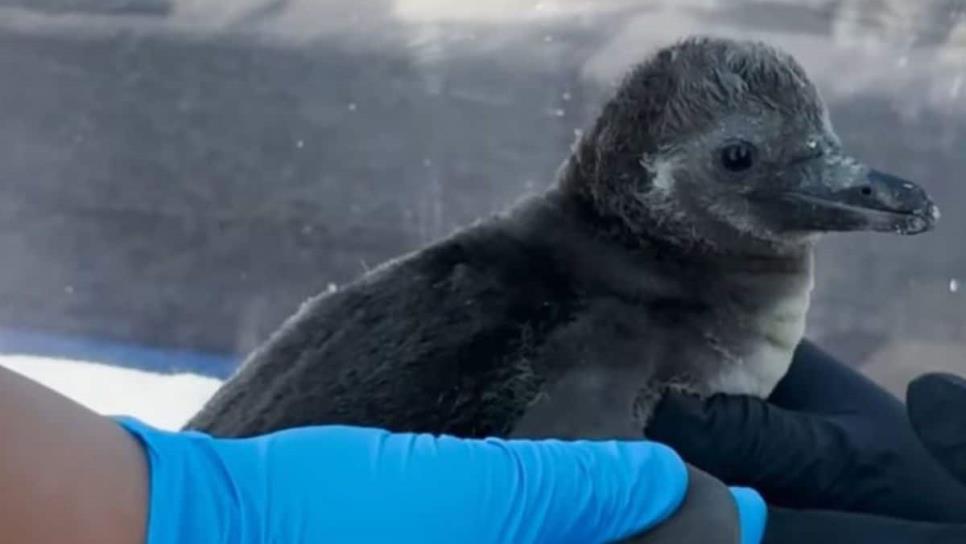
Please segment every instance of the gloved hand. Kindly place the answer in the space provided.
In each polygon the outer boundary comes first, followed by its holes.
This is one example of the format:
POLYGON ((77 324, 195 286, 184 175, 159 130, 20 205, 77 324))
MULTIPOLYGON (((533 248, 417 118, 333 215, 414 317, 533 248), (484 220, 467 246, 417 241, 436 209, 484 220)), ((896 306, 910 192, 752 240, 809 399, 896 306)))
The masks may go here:
MULTIPOLYGON (((956 544, 966 542, 966 525, 941 524, 916 522, 840 512, 806 512, 774 508, 770 512, 765 544, 801 544, 819 542, 826 544, 841 542, 851 544, 868 542, 878 544, 956 544)), ((929 374, 916 379, 908 387, 906 396, 907 410, 913 427, 923 443, 936 459, 947 468, 952 477, 966 483, 966 381, 955 376, 940 374, 929 374)))
POLYGON ((961 544, 966 541, 966 524, 950 524, 912 521, 860 513, 798 510, 770 507, 768 511, 768 524, 762 544, 961 544))
MULTIPOLYGON (((798 349, 791 368, 767 402, 751 397, 716 396, 704 401, 683 395, 668 395, 659 407, 646 435, 650 438, 672 446, 689 462, 729 484, 750 486, 760 491, 770 505, 796 509, 816 509, 860 512, 919 521, 966 522, 966 486, 951 474, 933 457, 918 437, 901 402, 852 369, 844 366, 806 341, 798 349)), ((933 441, 933 451, 958 467, 963 467, 966 436, 966 401, 959 400, 959 411, 940 399, 941 388, 932 385, 921 391, 911 387, 909 408, 922 436, 943 435, 933 441), (956 433, 943 433, 944 425, 954 426, 956 433)), ((778 509, 769 518, 769 532, 793 515, 778 509)))
POLYGON ((907 409, 913 427, 920 439, 938 461, 958 480, 966 485, 966 380, 953 375, 936 373, 924 375, 911 382, 907 390, 907 409))
MULTIPOLYGON (((683 461, 669 448, 650 442, 586 442, 477 440, 390 433, 381 430, 335 426, 295 429, 249 439, 217 439, 197 432, 172 433, 156 430, 128 418, 118 421, 145 445, 151 472, 148 544, 185 544, 219 542, 291 544, 325 542, 608 542, 649 529, 671 515, 683 500, 688 477, 683 461)), ((764 507, 759 497, 748 490, 733 490, 740 516, 744 543, 756 544, 764 522, 764 507)))

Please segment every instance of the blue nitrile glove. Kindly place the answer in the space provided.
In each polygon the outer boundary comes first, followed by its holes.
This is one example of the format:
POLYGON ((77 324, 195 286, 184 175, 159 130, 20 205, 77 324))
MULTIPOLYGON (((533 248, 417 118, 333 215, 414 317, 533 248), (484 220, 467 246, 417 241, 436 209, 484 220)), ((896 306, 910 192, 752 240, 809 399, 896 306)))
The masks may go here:
MULTIPOLYGON (((651 442, 589 442, 473 440, 410 434, 393 434, 377 429, 331 426, 288 430, 251 439, 218 439, 196 432, 172 433, 153 429, 135 420, 120 417, 118 421, 144 444, 152 471, 147 544, 237 543, 242 544, 289 544, 328 542, 607 542, 648 529, 672 515, 682 501, 688 482, 684 463, 670 448, 651 442)), ((757 544, 764 520, 764 505, 754 492, 735 490, 742 522, 749 524, 741 544, 757 544)))

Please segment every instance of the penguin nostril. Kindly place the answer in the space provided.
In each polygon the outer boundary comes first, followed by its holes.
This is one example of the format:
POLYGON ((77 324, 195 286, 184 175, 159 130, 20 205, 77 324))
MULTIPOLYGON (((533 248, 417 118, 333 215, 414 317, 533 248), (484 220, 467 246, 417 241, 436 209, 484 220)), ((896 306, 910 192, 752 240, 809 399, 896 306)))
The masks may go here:
POLYGON ((865 196, 870 196, 872 195, 872 191, 871 187, 865 186, 861 188, 861 194, 865 196))

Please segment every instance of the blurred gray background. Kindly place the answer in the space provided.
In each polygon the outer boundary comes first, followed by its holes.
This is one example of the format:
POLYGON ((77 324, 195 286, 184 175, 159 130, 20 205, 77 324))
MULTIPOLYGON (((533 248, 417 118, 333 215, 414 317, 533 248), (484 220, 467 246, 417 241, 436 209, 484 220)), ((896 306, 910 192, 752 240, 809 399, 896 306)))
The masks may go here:
POLYGON ((305 297, 345 282, 386 259, 418 247, 549 183, 579 130, 587 126, 611 86, 627 67, 660 46, 694 32, 765 39, 794 53, 822 88, 845 146, 874 166, 918 181, 933 193, 944 214, 939 231, 912 239, 862 233, 830 239, 822 246, 809 334, 896 391, 915 373, 931 369, 966 370, 966 0, 656 1, 581 0, 460 2, 445 0, 0 0, 0 322, 0 326, 240 356, 262 341, 305 297))

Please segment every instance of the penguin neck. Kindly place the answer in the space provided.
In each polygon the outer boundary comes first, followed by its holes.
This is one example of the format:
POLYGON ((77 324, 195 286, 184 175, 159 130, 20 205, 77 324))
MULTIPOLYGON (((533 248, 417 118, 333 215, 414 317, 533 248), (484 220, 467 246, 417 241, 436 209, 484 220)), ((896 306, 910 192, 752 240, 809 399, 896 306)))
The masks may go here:
POLYGON ((650 298, 654 296, 673 298, 677 296, 693 298, 695 286, 715 290, 720 297, 734 291, 751 301, 781 298, 793 299, 806 310, 813 281, 814 252, 812 243, 771 251, 761 246, 730 252, 710 251, 705 248, 685 248, 656 237, 637 236, 631 241, 618 224, 610 224, 599 217, 588 203, 565 190, 555 187, 540 195, 528 199, 509 213, 510 231, 527 244, 552 254, 577 283, 592 290, 596 287, 623 296, 650 298))
POLYGON ((657 251, 667 258, 698 264, 723 263, 729 268, 745 263, 783 262, 802 266, 811 261, 814 253, 814 240, 808 239, 789 244, 743 237, 736 241, 738 235, 727 234, 706 243, 682 242, 678 236, 666 237, 658 228, 630 233, 622 220, 603 217, 584 196, 559 186, 551 188, 541 196, 543 213, 555 214, 561 225, 580 232, 584 236, 591 236, 603 245, 620 247, 628 254, 653 254, 657 251))
POLYGON ((659 251, 664 254, 693 260, 740 259, 744 258, 759 259, 797 260, 805 258, 813 251, 814 239, 806 237, 796 240, 782 240, 762 237, 715 222, 709 217, 687 219, 685 213, 659 191, 643 195, 649 201, 643 206, 634 206, 638 212, 632 217, 619 217, 625 212, 601 211, 601 201, 607 201, 592 189, 606 184, 588 182, 590 174, 581 169, 589 161, 580 157, 588 154, 588 149, 581 148, 582 153, 571 155, 559 168, 555 184, 544 195, 564 211, 578 217, 598 235, 626 247, 628 251, 659 251))

